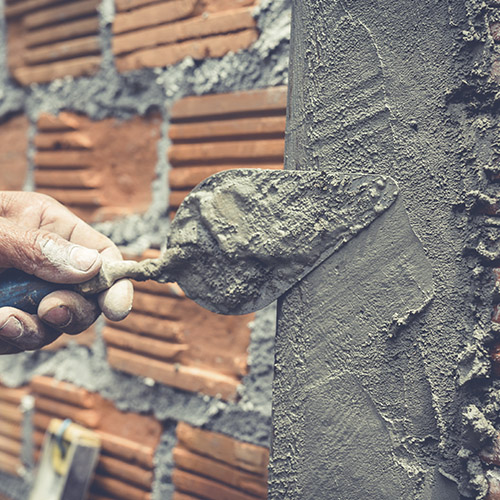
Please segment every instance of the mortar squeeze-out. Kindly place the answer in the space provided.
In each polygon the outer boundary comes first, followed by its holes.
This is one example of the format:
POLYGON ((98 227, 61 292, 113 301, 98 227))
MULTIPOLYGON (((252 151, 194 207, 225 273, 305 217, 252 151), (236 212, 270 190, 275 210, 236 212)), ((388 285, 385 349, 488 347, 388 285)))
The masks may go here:
POLYGON ((310 171, 277 171, 254 169, 238 169, 215 174, 198 185, 183 201, 173 221, 166 248, 161 257, 137 262, 130 261, 107 263, 98 276, 77 288, 83 293, 95 293, 108 287, 118 279, 126 277, 141 281, 151 279, 161 282, 176 281, 190 298, 211 311, 224 314, 245 314, 263 308, 279 297, 338 249, 358 234, 394 203, 398 192, 397 184, 388 176, 361 174, 345 175, 310 171))

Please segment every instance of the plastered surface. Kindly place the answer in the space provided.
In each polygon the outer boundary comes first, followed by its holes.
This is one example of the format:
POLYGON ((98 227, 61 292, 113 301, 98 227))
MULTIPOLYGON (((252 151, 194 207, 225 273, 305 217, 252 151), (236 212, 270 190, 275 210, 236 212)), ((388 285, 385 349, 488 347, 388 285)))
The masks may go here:
POLYGON ((378 295, 370 295, 372 275, 379 267, 367 258, 348 293, 366 285, 354 298, 361 323, 350 338, 345 332, 354 321, 347 308, 339 315, 333 304, 344 303, 328 280, 332 272, 330 260, 289 293, 279 309, 278 351, 285 353, 276 366, 274 445, 278 451, 273 457, 270 498, 327 498, 350 499, 355 497, 431 499, 485 498, 488 486, 476 452, 491 439, 493 428, 498 428, 498 383, 489 379, 488 345, 498 333, 491 330, 492 272, 485 267, 498 259, 498 227, 491 221, 474 215, 474 193, 488 191, 485 171, 493 172, 498 142, 496 86, 489 77, 494 46, 486 28, 493 9, 476 1, 397 3, 388 1, 374 2, 298 1, 294 2, 286 159, 286 168, 349 172, 367 171, 392 175, 401 187, 400 200, 432 266, 434 294, 431 303, 403 325, 392 342, 382 335, 385 309, 368 313, 381 296, 388 305, 392 286, 401 286, 401 294, 411 292, 404 282, 378 288, 378 295), (302 393, 304 386, 317 396, 316 403, 300 397, 293 410, 285 414, 290 394, 302 393), (309 362, 319 343, 323 347, 316 364, 309 362), (375 362, 365 365, 362 359, 370 351, 375 362), (325 432, 309 439, 317 425, 325 432))
MULTIPOLYGON (((173 101, 187 95, 234 91, 286 84, 288 76, 288 50, 290 30, 290 0, 263 0, 254 11, 261 35, 258 41, 246 51, 228 55, 221 59, 197 62, 187 59, 173 67, 119 74, 114 68, 111 50, 111 24, 114 14, 114 0, 103 0, 100 6, 100 37, 103 54, 102 68, 95 76, 76 79, 63 79, 47 84, 20 88, 9 79, 5 63, 5 43, 0 44, 0 119, 19 112, 26 112, 31 122, 28 156, 31 172, 26 184, 27 189, 33 189, 33 164, 35 124, 40 112, 55 114, 62 110, 83 113, 92 119, 112 117, 124 120, 153 111, 159 112, 162 118, 162 136, 158 143, 157 178, 152 185, 153 202, 146 213, 95 225, 98 229, 110 237, 129 254, 140 253, 146 248, 163 246, 169 230, 167 173, 169 168, 167 157, 169 110, 173 101)), ((4 383, 13 386, 26 384, 35 373, 52 375, 99 393, 114 402, 122 410, 155 414, 158 419, 167 420, 165 433, 157 453, 157 475, 153 489, 155 499, 168 500, 174 490, 169 478, 173 467, 171 452, 175 439, 173 435, 176 420, 180 420, 260 445, 269 445, 271 412, 270 395, 272 374, 275 308, 271 306, 258 314, 253 326, 250 346, 251 368, 241 387, 241 401, 237 404, 228 404, 219 400, 173 389, 111 370, 107 365, 104 345, 100 339, 90 349, 73 345, 62 351, 28 353, 0 358, 0 371, 4 383)), ((6 480, 0 475, 0 493, 4 492, 16 500, 25 500, 28 480, 6 480)), ((1 36, 5 40, 5 24, 1 16, 1 36)), ((26 440, 32 437, 27 429, 26 440)))

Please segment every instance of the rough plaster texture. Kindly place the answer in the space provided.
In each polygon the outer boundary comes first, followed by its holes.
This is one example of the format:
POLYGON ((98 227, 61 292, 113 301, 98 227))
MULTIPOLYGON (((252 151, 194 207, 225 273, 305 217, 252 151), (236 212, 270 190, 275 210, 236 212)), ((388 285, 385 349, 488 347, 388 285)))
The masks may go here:
MULTIPOLYGON (((137 71, 127 74, 119 74, 114 67, 111 49, 111 24, 114 14, 114 0, 103 0, 100 7, 103 60, 99 73, 92 77, 75 79, 67 78, 46 84, 20 88, 9 77, 6 67, 6 43, 0 44, 0 119, 22 111, 31 119, 29 157, 31 172, 25 188, 33 189, 33 163, 35 124, 40 112, 57 113, 62 110, 81 112, 93 119, 112 117, 125 119, 154 110, 160 112, 163 119, 162 138, 158 143, 157 179, 153 184, 153 201, 147 213, 95 225, 129 253, 138 253, 151 246, 161 247, 169 230, 167 176, 169 167, 167 159, 169 110, 173 101, 187 95, 234 91, 287 84, 290 22, 290 0, 263 0, 255 10, 261 37, 250 49, 236 54, 231 53, 219 60, 194 61, 189 58, 172 67, 137 71)), ((98 392, 115 402, 119 409, 154 413, 157 418, 171 422, 180 420, 260 445, 269 445, 271 412, 270 389, 272 373, 275 314, 274 305, 257 315, 252 331, 250 350, 251 368, 241 387, 241 401, 237 404, 229 404, 213 398, 200 396, 156 384, 111 370, 106 361, 104 343, 99 339, 90 349, 73 345, 59 352, 26 353, 0 358, 0 372, 5 383, 14 386, 25 384, 35 374, 48 374, 98 392)), ((156 457, 159 466, 154 487, 154 498, 164 500, 169 499, 173 488, 169 481, 172 468, 171 450, 174 442, 172 422, 167 427, 156 457)), ((0 476, 0 493, 6 493, 14 499, 25 500, 27 483, 0 476)), ((5 41, 6 26, 0 15, 1 37, 5 41)))
MULTIPOLYGON (((432 266, 435 294, 428 306, 402 326, 393 340, 383 334, 387 309, 372 310, 377 300, 388 299, 398 286, 402 295, 410 292, 403 280, 381 288, 371 281, 379 266, 367 253, 356 277, 346 268, 355 292, 363 282, 368 284, 352 301, 358 305, 358 329, 349 304, 339 312, 330 301, 344 304, 336 289, 332 267, 339 256, 335 255, 288 294, 278 308, 277 353, 283 353, 275 368, 273 451, 270 498, 350 499, 354 497, 432 499, 485 498, 488 486, 475 453, 491 439, 494 427, 498 427, 498 383, 489 379, 488 343, 497 335, 491 328, 492 273, 485 266, 498 261, 498 224, 474 215, 479 192, 488 191, 486 176, 493 171, 498 148, 498 86, 489 79, 493 45, 487 29, 492 8, 478 1, 399 3, 385 2, 297 1, 293 3, 290 85, 285 168, 351 172, 369 172, 390 175, 399 183, 401 202, 432 266), (311 441, 310 431, 318 426, 325 432, 311 441), (317 344, 325 347, 312 366, 308 363, 317 351, 317 344), (286 394, 298 394, 303 398, 294 404, 286 394), (377 361, 366 364, 367 352, 377 361), (284 412, 289 403, 294 410, 284 412)), ((363 233, 349 244, 353 248, 367 236, 363 233)))

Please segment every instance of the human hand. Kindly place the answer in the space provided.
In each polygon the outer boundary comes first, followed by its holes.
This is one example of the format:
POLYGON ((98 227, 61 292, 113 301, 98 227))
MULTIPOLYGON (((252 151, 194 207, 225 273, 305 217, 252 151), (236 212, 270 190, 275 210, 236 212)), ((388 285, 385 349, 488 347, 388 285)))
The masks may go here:
MULTIPOLYGON (((0 192, 0 272, 9 268, 16 268, 52 283, 71 284, 87 281, 98 273, 103 260, 122 260, 118 249, 109 239, 92 228, 55 200, 42 194, 29 192, 0 192)), ((88 328, 102 312, 110 319, 116 321, 124 318, 132 307, 133 289, 130 280, 120 280, 109 289, 99 294, 97 300, 82 296, 73 291, 59 290, 49 294, 39 304, 37 314, 33 315, 11 307, 0 308, 0 354, 10 354, 28 350, 38 349, 52 342, 62 333, 77 334, 88 328)))

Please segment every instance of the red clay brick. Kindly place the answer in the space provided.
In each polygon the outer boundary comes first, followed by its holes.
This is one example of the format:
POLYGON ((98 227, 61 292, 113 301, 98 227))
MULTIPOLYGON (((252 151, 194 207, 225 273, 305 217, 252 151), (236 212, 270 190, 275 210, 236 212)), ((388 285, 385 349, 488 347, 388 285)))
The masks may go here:
POLYGON ((212 480, 183 471, 175 468, 172 475, 172 482, 178 490, 194 494, 208 500, 255 500, 255 496, 247 494, 212 480))
POLYGON ((189 56, 196 60, 211 58, 220 58, 230 52, 235 52, 247 48, 258 39, 258 32, 254 29, 248 29, 234 33, 213 36, 195 40, 191 40, 171 45, 157 47, 138 51, 117 59, 116 63, 119 71, 129 71, 139 69, 143 67, 155 67, 170 66, 180 61, 189 56))
POLYGON ((269 452, 267 448, 239 441, 225 435, 195 428, 183 422, 178 423, 176 433, 179 441, 182 446, 192 451, 221 461, 249 472, 259 474, 263 476, 267 474, 267 468, 269 460, 269 452))
POLYGON ((203 8, 206 12, 214 12, 234 9, 238 7, 250 6, 256 4, 255 0, 202 0, 203 8))
POLYGON ((29 29, 39 28, 47 25, 64 22, 90 14, 96 14, 96 10, 100 0, 83 0, 76 2, 72 2, 65 5, 59 5, 52 8, 42 10, 25 16, 23 22, 25 26, 29 29))
POLYGON ((201 456, 184 449, 177 446, 173 452, 174 461, 177 467, 196 474, 202 475, 226 484, 248 493, 255 495, 259 498, 267 498, 267 475, 256 475, 245 472, 218 461, 201 456))
POLYGON ((26 1, 9 4, 5 7, 5 17, 8 19, 12 17, 16 17, 25 14, 34 10, 49 6, 59 2, 59 0, 28 0, 26 1))
POLYGON ((109 324, 126 331, 131 331, 140 335, 142 334, 155 337, 174 342, 182 342, 184 338, 182 331, 182 325, 177 321, 162 319, 143 314, 133 311, 123 320, 118 323, 108 322, 109 324))
POLYGON ((200 16, 182 21, 115 36, 113 40, 113 53, 117 56, 147 48, 184 41, 189 39, 200 38, 227 33, 228 31, 233 32, 249 28, 254 28, 256 24, 250 9, 240 9, 229 12, 226 12, 204 16, 200 16))
POLYGON ((118 478, 150 491, 151 488, 154 474, 152 470, 145 470, 142 468, 122 461, 115 458, 101 455, 97 467, 97 472, 103 476, 108 475, 118 478))
POLYGON ((55 151, 40 151, 35 154, 34 161, 37 168, 48 168, 52 169, 59 168, 85 168, 91 166, 92 154, 88 151, 57 150, 55 151))
POLYGON ((91 18, 81 19, 56 26, 52 26, 34 31, 26 33, 25 40, 26 47, 30 48, 40 45, 58 42, 65 40, 73 39, 81 36, 97 34, 99 30, 99 20, 96 16, 91 18))
POLYGON ((150 26, 171 22, 188 16, 192 14, 197 2, 196 0, 173 0, 156 4, 136 9, 131 12, 121 12, 116 15, 113 26, 113 32, 115 35, 121 33, 131 31, 150 26))
POLYGON ((67 403, 70 403, 79 407, 89 409, 95 407, 95 396, 84 389, 69 383, 63 382, 47 376, 36 376, 32 378, 31 383, 32 390, 35 394, 44 396, 67 403))
POLYGON ((239 92, 187 97, 177 101, 172 107, 171 116, 173 120, 201 118, 202 117, 212 117, 239 114, 246 114, 258 112, 285 112, 287 103, 287 87, 283 86, 279 86, 260 90, 243 91, 239 92))
POLYGON ((85 427, 93 429, 99 425, 101 415, 93 409, 82 409, 78 407, 49 398, 38 395, 35 399, 35 407, 36 409, 64 420, 66 418, 70 418, 75 422, 85 427))
POLYGON ((50 62, 77 57, 91 55, 100 53, 100 43, 97 36, 89 36, 87 37, 74 39, 43 46, 26 50, 24 60, 30 65, 50 62))
POLYGON ((29 123, 27 118, 23 115, 18 115, 1 124, 0 127, 0 190, 22 190, 26 177, 28 165, 27 157, 28 139, 28 131, 29 123))
POLYGON ((235 141, 189 144, 174 144, 169 151, 169 160, 173 163, 190 163, 208 161, 232 160, 251 159, 259 161, 268 161, 273 160, 277 162, 283 159, 284 151, 284 141, 281 139, 269 139, 271 140, 249 141, 235 141))
POLYGON ((146 117, 136 117, 127 121, 119 121, 115 119, 92 121, 84 116, 61 113, 58 118, 42 115, 38 122, 41 132, 35 136, 35 143, 39 148, 34 158, 35 168, 35 179, 37 190, 53 197, 67 206, 78 215, 88 221, 103 220, 114 216, 145 212, 151 202, 151 184, 156 177, 157 145, 161 132, 159 114, 146 117))
POLYGON ((92 483, 92 487, 110 495, 115 498, 121 498, 129 500, 151 500, 151 493, 113 478, 96 474, 92 483))
POLYGON ((209 121, 189 123, 175 123, 170 126, 169 133, 169 137, 174 141, 182 141, 198 139, 202 139, 206 140, 216 138, 237 138, 241 137, 246 138, 265 138, 269 136, 277 136, 282 139, 284 139, 286 116, 270 116, 268 117, 250 117, 233 119, 209 121))
POLYGON ((127 461, 132 464, 136 463, 145 468, 152 469, 154 465, 154 448, 120 436, 114 435, 108 432, 98 431, 99 436, 101 440, 101 448, 106 452, 127 461))
POLYGON ((180 206, 184 199, 191 191, 190 189, 188 190, 173 190, 170 192, 169 199, 169 207, 172 209, 176 209, 180 206))
POLYGON ((90 172, 86 170, 81 171, 77 170, 70 170, 66 171, 56 170, 37 170, 34 177, 36 185, 41 188, 45 187, 68 188, 96 188, 102 186, 102 175, 98 172, 90 172))
POLYGON ((180 364, 173 364, 149 358, 110 347, 108 350, 108 360, 111 365, 117 369, 125 372, 151 378, 166 385, 192 392, 198 392, 209 395, 220 397, 227 400, 234 400, 237 394, 237 387, 240 383, 231 377, 214 372, 193 367, 187 367, 180 364))
POLYGON ((78 77, 93 74, 97 72, 100 66, 101 56, 86 56, 64 61, 30 67, 20 67, 14 70, 14 77, 23 85, 28 85, 32 83, 41 83, 50 81, 67 76, 78 77))
POLYGON ((149 337, 129 333, 109 327, 103 329, 103 338, 108 344, 123 350, 135 352, 153 357, 159 359, 170 361, 176 361, 180 353, 190 348, 186 344, 171 343, 160 340, 153 339, 149 337))

